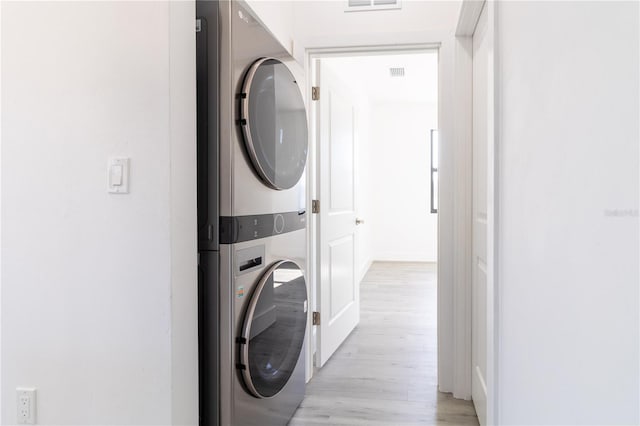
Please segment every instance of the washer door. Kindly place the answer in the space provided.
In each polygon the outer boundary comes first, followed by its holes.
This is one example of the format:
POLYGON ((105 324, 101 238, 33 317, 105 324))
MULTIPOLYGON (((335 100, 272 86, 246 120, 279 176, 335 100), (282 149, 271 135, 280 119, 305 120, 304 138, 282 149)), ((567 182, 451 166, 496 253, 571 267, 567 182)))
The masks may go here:
POLYGON ((307 121, 304 103, 295 78, 284 63, 274 58, 262 58, 253 63, 245 76, 240 109, 244 141, 250 158, 257 173, 269 187, 280 190, 292 188, 300 180, 305 168, 308 148, 307 121))
POLYGON ((260 280, 251 298, 244 321, 242 335, 238 340, 240 344, 240 367, 244 382, 250 393, 259 398, 269 398, 278 394, 286 384, 293 373, 298 361, 304 341, 307 319, 307 292, 303 272, 297 264, 291 261, 283 260, 270 267, 260 280))

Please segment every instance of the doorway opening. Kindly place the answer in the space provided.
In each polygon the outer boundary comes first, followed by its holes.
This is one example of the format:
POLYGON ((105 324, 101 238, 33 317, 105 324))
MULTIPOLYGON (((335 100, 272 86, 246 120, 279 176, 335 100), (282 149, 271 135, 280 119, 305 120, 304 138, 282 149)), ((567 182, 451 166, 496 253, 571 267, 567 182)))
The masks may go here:
MULTIPOLYGON (((311 248, 313 310, 319 312, 320 324, 311 330, 311 363, 315 368, 316 378, 309 383, 308 397, 331 405, 326 398, 348 398, 350 408, 373 403, 377 399, 398 403, 389 405, 391 412, 378 411, 375 416, 398 415, 399 406, 411 421, 439 414, 436 407, 459 405, 454 422, 461 424, 478 422, 470 402, 455 400, 437 391, 437 352, 438 146, 438 48, 433 46, 421 49, 398 51, 319 54, 311 58, 309 70, 314 86, 311 108, 311 131, 314 136, 311 153, 310 188, 319 208, 310 232, 311 248), (430 415, 424 410, 427 400, 437 403, 430 415)), ((297 414, 304 419, 304 409, 297 414)))
POLYGON ((317 226, 311 237, 315 250, 316 295, 315 306, 324 320, 317 329, 314 366, 322 367, 360 321, 360 284, 374 261, 437 263, 437 172, 432 173, 432 167, 437 171, 438 85, 438 49, 378 52, 324 56, 314 59, 311 72, 318 89, 311 107, 312 133, 315 137, 312 162, 316 167, 310 179, 321 205, 315 221, 317 226), (432 162, 432 150, 436 155, 436 161, 432 162))

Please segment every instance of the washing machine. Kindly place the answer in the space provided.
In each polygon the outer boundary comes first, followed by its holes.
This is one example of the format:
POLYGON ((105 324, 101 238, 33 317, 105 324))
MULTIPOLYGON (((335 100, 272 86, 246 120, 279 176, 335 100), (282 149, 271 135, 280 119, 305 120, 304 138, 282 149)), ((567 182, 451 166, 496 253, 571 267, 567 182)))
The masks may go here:
POLYGON ((222 339, 231 345, 222 344, 220 424, 239 426, 283 426, 287 424, 304 397, 305 388, 304 365, 305 339, 308 317, 307 287, 305 277, 305 267, 306 235, 304 231, 296 231, 268 238, 249 241, 229 246, 227 251, 221 254, 222 263, 229 263, 222 268, 231 271, 230 287, 224 288, 222 299, 231 298, 232 303, 221 308, 222 317, 230 320, 230 328, 222 333, 222 339))
POLYGON ((294 61, 288 53, 254 16, 244 3, 236 1, 219 1, 219 91, 219 207, 220 211, 219 232, 219 340, 219 422, 225 426, 269 426, 286 425, 303 398, 305 386, 304 371, 305 335, 309 318, 306 279, 306 232, 307 218, 304 175, 308 151, 307 117, 299 86, 293 71, 294 61))

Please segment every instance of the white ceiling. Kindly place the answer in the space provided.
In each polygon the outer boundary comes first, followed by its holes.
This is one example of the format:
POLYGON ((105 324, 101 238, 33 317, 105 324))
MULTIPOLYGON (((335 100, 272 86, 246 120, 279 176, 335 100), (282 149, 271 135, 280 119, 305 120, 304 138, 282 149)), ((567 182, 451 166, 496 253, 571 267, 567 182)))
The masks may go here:
POLYGON ((437 102, 438 63, 437 52, 418 53, 388 54, 373 56, 362 56, 338 57, 322 59, 333 71, 342 77, 344 81, 352 87, 357 86, 374 102, 424 102, 433 103, 437 102), (405 67, 405 77, 391 77, 389 68, 405 67))

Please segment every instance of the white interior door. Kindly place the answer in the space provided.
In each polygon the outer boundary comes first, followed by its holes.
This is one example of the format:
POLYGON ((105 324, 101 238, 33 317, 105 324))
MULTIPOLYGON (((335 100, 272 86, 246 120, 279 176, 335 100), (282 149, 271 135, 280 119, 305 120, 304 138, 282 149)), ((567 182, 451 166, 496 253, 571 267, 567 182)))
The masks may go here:
POLYGON ((322 367, 359 322, 359 287, 356 281, 355 264, 355 228, 356 224, 354 184, 355 171, 354 146, 354 123, 355 111, 348 88, 326 64, 319 61, 317 73, 320 89, 318 126, 320 130, 318 162, 319 166, 319 190, 320 212, 318 216, 319 244, 318 250, 319 256, 319 304, 320 320, 316 358, 316 365, 322 367))
POLYGON ((487 37, 487 9, 486 4, 480 16, 473 38, 473 198, 472 299, 472 397, 481 426, 486 425, 487 399, 487 260, 487 187, 488 153, 487 149, 488 137, 488 119, 489 55, 487 37))

